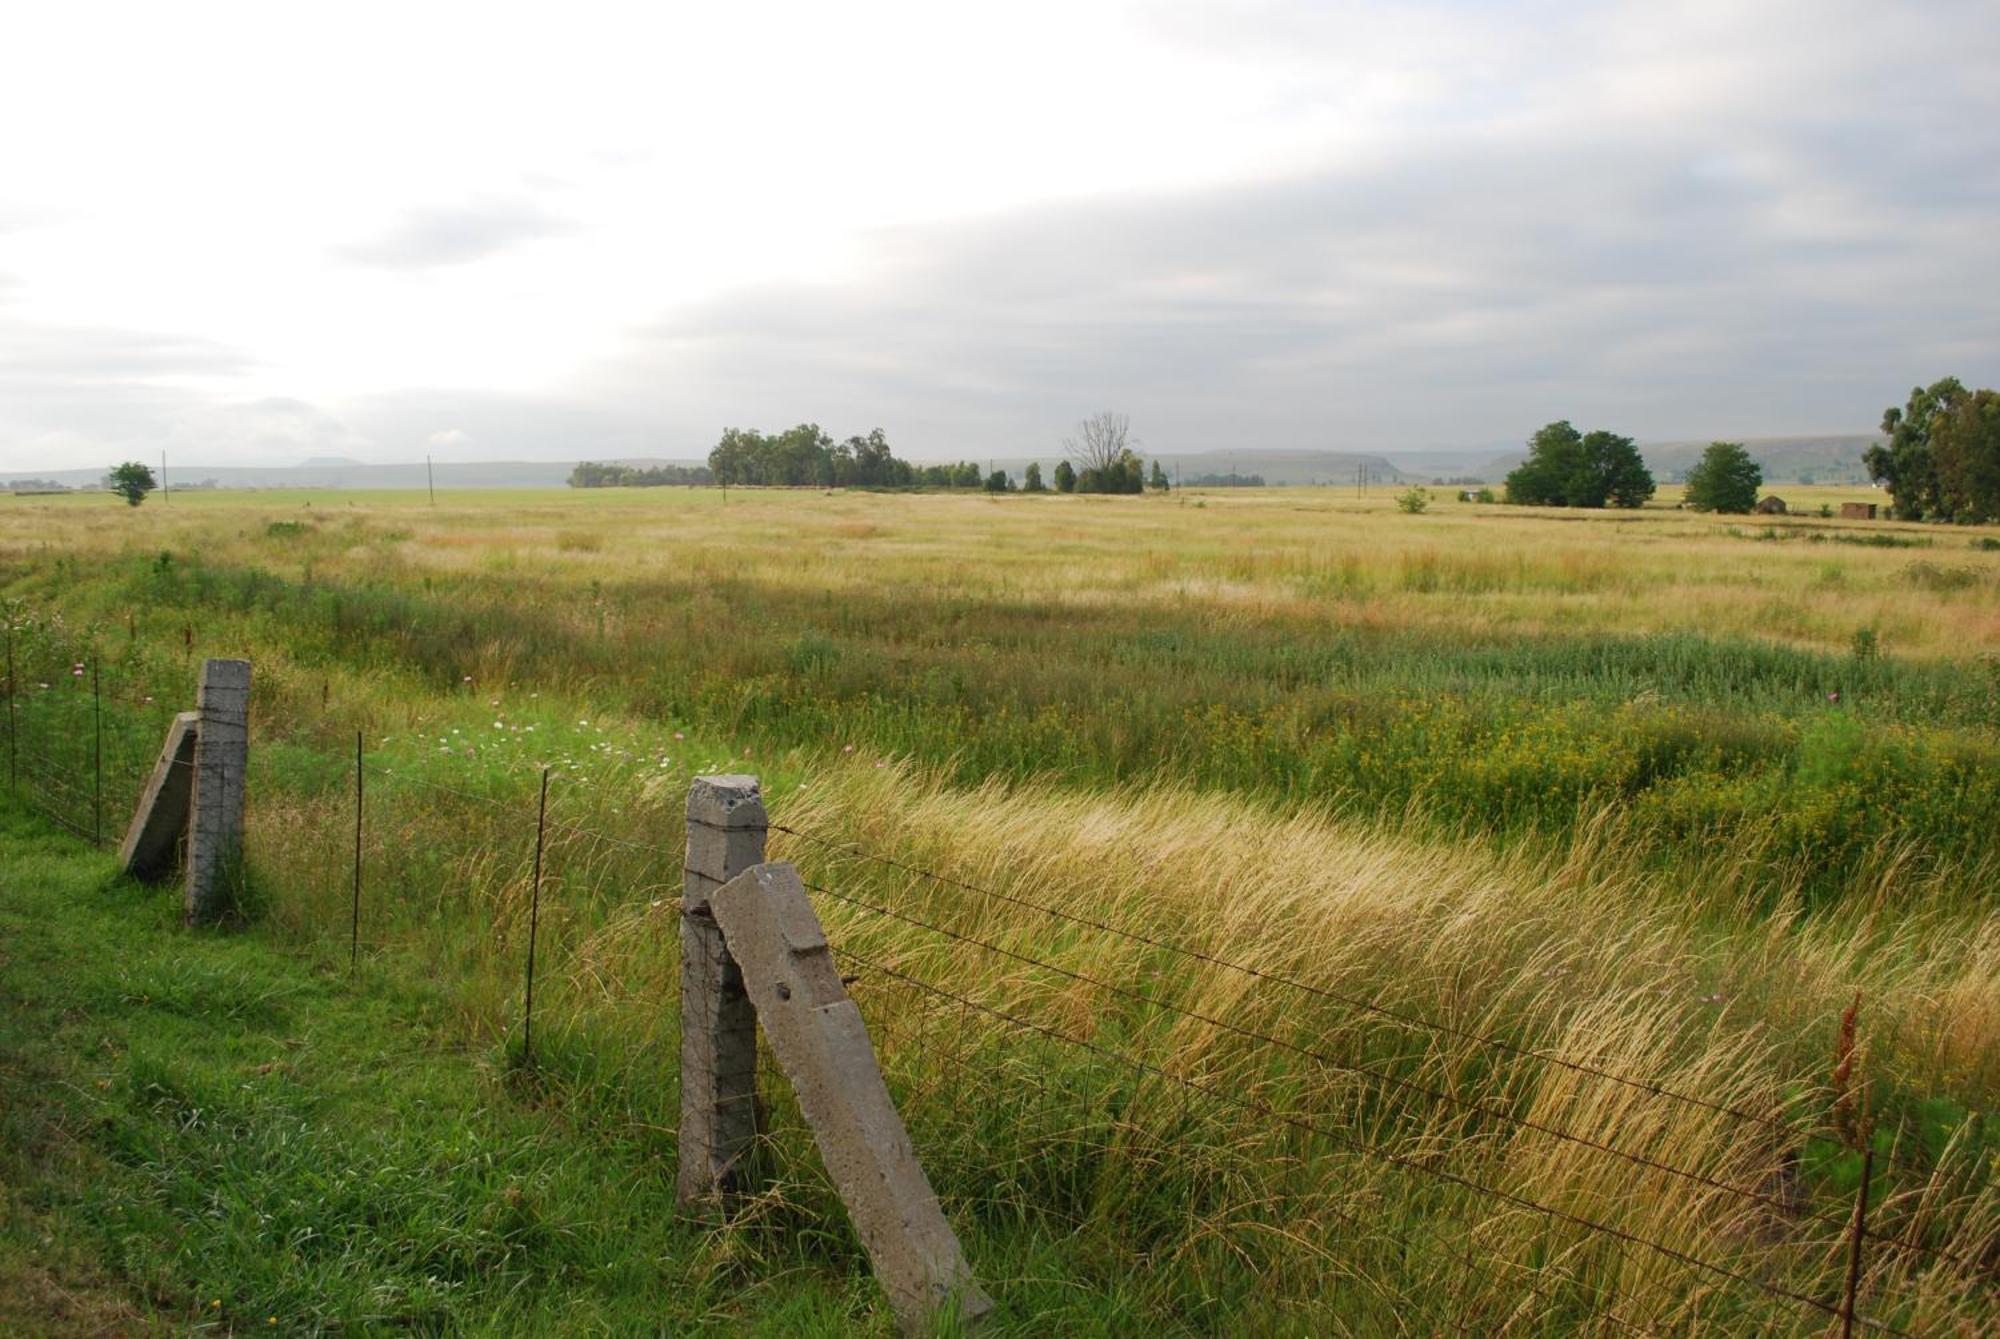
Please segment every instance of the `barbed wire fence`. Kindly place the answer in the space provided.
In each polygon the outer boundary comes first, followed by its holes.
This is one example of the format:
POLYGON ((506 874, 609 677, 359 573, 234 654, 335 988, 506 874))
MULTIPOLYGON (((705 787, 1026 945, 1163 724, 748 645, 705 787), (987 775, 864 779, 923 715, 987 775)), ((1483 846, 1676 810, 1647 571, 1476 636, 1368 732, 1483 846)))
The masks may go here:
MULTIPOLYGON (((1715 1318, 1756 1328, 1909 1335, 1910 1298, 1923 1288, 1989 1295, 2000 1269, 2000 1242, 1948 1243, 1924 1204, 1873 1203, 1875 1140, 1860 1138, 1861 1176, 1850 1207, 1805 1202, 1792 1187, 1695 1165, 1426 1077, 1423 1063, 1386 1063, 1185 1001, 1176 985, 1205 972, 1393 1029, 1425 1049, 1447 1042, 1500 1064, 1544 1068, 1792 1150, 1828 1134, 1826 1092, 1803 1089, 1758 1109, 1437 1019, 1366 995, 1278 972, 1036 896, 917 865, 840 835, 772 819, 767 828, 804 867, 836 960, 878 1048, 893 1094, 954 1218, 1035 1222, 1064 1233, 1119 1229, 1198 1238, 1228 1262, 1350 1277, 1391 1309, 1431 1312, 1439 1299, 1411 1296, 1411 1286, 1440 1272, 1450 1278, 1442 1319, 1462 1334, 1553 1322, 1650 1335, 1715 1318), (1725 1256, 1709 1233, 1670 1239, 1563 1185, 1522 1186, 1507 1175, 1508 1139, 1551 1140, 1656 1192, 1677 1186, 1699 1211, 1752 1213, 1771 1231, 1745 1234, 1725 1256), (1006 936, 976 932, 894 889, 920 886, 1015 917, 1006 936), (1061 961, 1063 944, 1109 940, 1136 952, 1145 969, 1115 976, 1061 961), (1167 1208, 1132 1203, 1148 1190, 1106 1190, 1105 1167, 1130 1170, 1167 1208)), ((459 845, 481 855, 454 871, 494 936, 522 953, 520 1062, 533 1066, 536 944, 552 905, 544 888, 586 883, 660 907, 683 874, 680 846, 569 818, 545 770, 534 803, 370 760, 357 732, 350 757, 319 751, 325 780, 323 873, 347 883, 347 958, 358 967, 375 899, 406 893, 443 812, 459 845)), ((7 770, 13 793, 58 827, 101 848, 118 842, 179 704, 148 688, 158 668, 107 663, 46 635, 23 647, 7 627, 7 770)), ((758 1104, 780 1085, 760 1050, 758 1104)))

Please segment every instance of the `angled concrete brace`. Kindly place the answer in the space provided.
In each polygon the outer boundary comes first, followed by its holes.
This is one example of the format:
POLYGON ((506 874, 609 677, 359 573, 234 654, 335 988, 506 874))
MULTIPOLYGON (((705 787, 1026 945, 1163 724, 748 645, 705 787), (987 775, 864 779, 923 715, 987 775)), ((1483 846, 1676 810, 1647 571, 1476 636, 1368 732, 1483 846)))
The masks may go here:
POLYGON ((193 761, 199 714, 187 712, 178 714, 171 723, 163 749, 140 800, 120 849, 120 866, 125 872, 147 882, 157 882, 169 876, 176 866, 179 849, 188 832, 193 786, 193 761))
POLYGON ((797 1100, 905 1334, 926 1333, 953 1308, 965 1322, 977 1322, 994 1304, 978 1286, 921 1166, 884 1082, 861 1016, 842 983, 796 867, 782 861, 750 868, 707 898, 775 1057, 795 1090, 797 1100))

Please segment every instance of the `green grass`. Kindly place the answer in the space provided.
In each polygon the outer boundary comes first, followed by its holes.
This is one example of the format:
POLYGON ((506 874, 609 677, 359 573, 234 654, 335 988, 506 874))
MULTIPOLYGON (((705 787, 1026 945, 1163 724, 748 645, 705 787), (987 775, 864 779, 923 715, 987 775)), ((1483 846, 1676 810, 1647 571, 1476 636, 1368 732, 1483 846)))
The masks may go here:
MULTIPOLYGON (((174 1332, 661 1333, 721 1319, 764 1334, 882 1330, 881 1308, 850 1252, 830 1265, 777 1239, 759 1244, 776 1285, 719 1267, 714 1241, 673 1214, 671 1136, 573 1125, 573 1081, 558 1065, 531 1082, 511 1073, 499 1054, 455 1047, 436 991, 370 970, 354 981, 333 965, 279 954, 258 935, 190 934, 175 927, 171 895, 115 878, 109 860, 47 833, 10 804, 0 806, 0 1082, 4 1082, 4 1222, 0 1222, 0 1280, 44 1280, 97 1299, 84 1313, 174 1332)), ((60 1315, 22 1310, 16 1332, 64 1328, 60 1315)))
POLYGON ((757 745, 831 753, 852 743, 949 767, 961 781, 1056 776, 1071 784, 1188 783, 1353 813, 1414 812, 1451 837, 1564 839, 1580 815, 1616 805, 1620 822, 1667 866, 1754 831, 1759 860, 1825 901, 1888 858, 1971 885, 2000 865, 2000 662, 1912 661, 1885 655, 1867 628, 1846 655, 1682 632, 1627 637, 1456 633, 1424 628, 1355 628, 1274 610, 1218 621, 1206 609, 1098 608, 925 589, 878 601, 741 581, 637 579, 592 591, 582 606, 538 576, 517 574, 371 582, 293 579, 268 569, 155 558, 115 561, 68 597, 115 627, 116 610, 142 610, 150 637, 131 638, 137 679, 165 684, 182 673, 160 631, 200 622, 208 638, 280 649, 300 671, 379 675, 414 695, 536 687, 757 745))
MULTIPOLYGON (((2000 666, 1973 653, 1990 571, 1828 546, 1793 574, 1825 585, 1790 643, 1673 624, 1611 632, 1602 611, 1640 600, 1644 549, 1587 559, 1418 547, 1364 561, 1185 534, 1189 547, 1063 584, 1090 545, 1069 535, 975 568, 985 520, 927 520, 955 546, 934 557, 871 509, 816 523, 806 495, 741 509, 828 530, 744 568, 713 543, 655 562, 610 524, 645 507, 557 498, 446 516, 232 507, 172 520, 186 538, 7 551, 23 685, 20 736, 69 788, 51 804, 74 822, 93 808, 92 699, 71 666, 102 654, 111 704, 105 807, 114 829, 202 655, 247 654, 256 661, 249 852, 256 915, 235 935, 185 935, 163 903, 9 812, 0 825, 4 1007, 11 1190, 0 1267, 45 1321, 69 1294, 159 1325, 453 1333, 670 1332, 704 1323, 770 1333, 887 1331, 887 1312, 778 1082, 762 1194, 723 1230, 672 1219, 675 939, 680 807, 691 772, 755 770, 773 804, 901 858, 1045 900, 1119 906, 1119 922, 1244 954, 1538 1048, 1575 1046, 1704 1092, 1798 1096, 1802 1186, 1835 1225, 1788 1235, 1773 1266, 1819 1295, 1841 1274, 1832 1246, 1859 1160, 1817 1127, 1833 1027, 1864 989, 1869 1090, 1899 1152, 1878 1162, 1883 1220, 1976 1246, 1990 1239, 1995 996, 1989 895, 2000 860, 2000 666), (536 771, 554 768, 553 815, 617 839, 560 831, 548 850, 534 1081, 512 1070, 536 771), (1890 580, 1973 635, 1963 655, 1903 655, 1914 622, 1849 609, 1851 592, 1890 580), (362 974, 345 974, 355 732, 369 765, 362 974), (1292 868, 1260 863, 1310 837, 1322 856, 1292 868), (1268 895, 1279 934, 1237 912, 1268 895), (1464 606, 1464 627, 1419 615, 1464 606)), ((1559 1296, 1518 1319, 1513 1332, 1563 1334, 1599 1309, 1583 1290, 1616 1280, 1664 1314, 1750 1328, 1775 1316, 1468 1198, 1066 1051, 964 1020, 864 980, 893 1092, 1008 1333, 1372 1333, 1494 1323, 1521 1299, 1510 1269, 1546 1270, 1559 1296), (1491 1277, 1466 1295, 1423 1225, 1474 1246, 1491 1277), (977 1058, 973 1078, 931 1061, 938 1046, 977 1058)), ((1288 1104, 1373 1139, 1735 1255, 1748 1241, 1697 1196, 1515 1144, 1385 1090, 1368 1096, 1054 978, 848 915, 829 932, 985 999, 1288 1104)), ((1761 1177, 1775 1155, 1529 1071, 1251 993, 1236 978, 1127 959, 1034 917, 1008 924, 913 881, 822 859, 820 878, 1121 981, 1131 981, 1491 1102, 1761 1177)), ((1882 1316, 1969 1316, 1968 1302, 1876 1263, 1882 1316)), ((1195 512, 1102 503, 1106 527, 1188 526, 1195 512)), ((1792 594, 1753 598, 1789 621, 1792 594)))
MULTIPOLYGON (((677 1218, 673 1202, 675 1087, 672 1018, 660 1019, 650 1063, 640 1064, 558 1010, 544 1020, 532 1070, 514 1064, 507 1044, 465 1045, 451 988, 417 966, 376 960, 351 977, 339 958, 286 949, 261 930, 189 933, 178 926, 174 894, 119 878, 111 862, 0 796, 0 1319, 18 1333, 203 1333, 527 1335, 677 1333, 709 1327, 765 1335, 892 1333, 891 1317, 781 1085, 767 1074, 773 1131, 760 1155, 762 1193, 725 1229, 677 1218)), ((1190 1274, 1157 1281, 1124 1278, 1126 1251, 1074 1240, 1046 1218, 1066 1171, 1059 1159, 1020 1163, 1021 1183, 999 1176, 977 1126, 939 1118, 940 1187, 962 1204, 966 1244, 1003 1307, 995 1334, 1179 1332, 1218 1307, 1248 1308, 1255 1279, 1236 1276, 1225 1292, 1189 1297, 1190 1274)))

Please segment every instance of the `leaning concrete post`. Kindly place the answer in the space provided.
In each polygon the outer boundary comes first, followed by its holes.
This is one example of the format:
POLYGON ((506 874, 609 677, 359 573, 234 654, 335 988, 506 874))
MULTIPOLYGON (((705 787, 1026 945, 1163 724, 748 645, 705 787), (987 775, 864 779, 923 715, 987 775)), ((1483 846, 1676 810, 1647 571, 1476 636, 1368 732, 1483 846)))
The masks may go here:
POLYGON ((745 975, 749 995, 779 1064, 789 1079, 823 1158, 905 1334, 927 1334, 952 1312, 964 1326, 980 1320, 994 1305, 976 1283, 890 1097, 859 1010, 845 990, 826 939, 795 866, 778 861, 749 870, 712 894, 712 911, 745 975))
POLYGON ((175 716, 161 753, 131 821, 120 851, 121 868, 135 877, 147 881, 163 880, 170 874, 189 829, 193 783, 193 761, 200 717, 196 712, 182 712, 175 716))
POLYGON ((709 896, 728 881, 764 860, 767 818, 756 777, 723 775, 694 778, 686 806, 687 839, 682 907, 681 1050, 681 1107, 677 1201, 684 1209, 719 1200, 736 1190, 741 1161, 756 1136, 757 1023, 740 972, 713 917, 709 896))
POLYGON ((189 824, 185 916, 188 925, 212 923, 229 909, 230 883, 237 875, 241 860, 247 750, 247 719, 251 674, 250 661, 235 659, 207 659, 203 665, 197 700, 198 723, 193 754, 194 786, 189 824))

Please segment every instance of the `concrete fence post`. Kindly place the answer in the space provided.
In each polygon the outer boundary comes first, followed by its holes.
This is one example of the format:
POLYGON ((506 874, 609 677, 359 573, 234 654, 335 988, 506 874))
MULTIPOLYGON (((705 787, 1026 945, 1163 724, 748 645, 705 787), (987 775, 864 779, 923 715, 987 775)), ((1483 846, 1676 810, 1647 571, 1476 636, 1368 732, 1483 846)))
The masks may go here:
POLYGON ((197 725, 193 753, 193 789, 189 819, 185 919, 189 925, 212 923, 230 909, 232 882, 239 873, 242 848, 251 663, 243 659, 208 659, 203 664, 197 697, 197 725))
POLYGON ((757 1022, 740 971, 713 916, 709 898, 714 891, 764 860, 767 817, 756 778, 742 775, 695 777, 686 806, 686 851, 681 923, 682 946, 679 1160, 676 1199, 684 1209, 721 1201, 738 1189, 741 1163, 757 1134, 756 1090, 757 1022))

